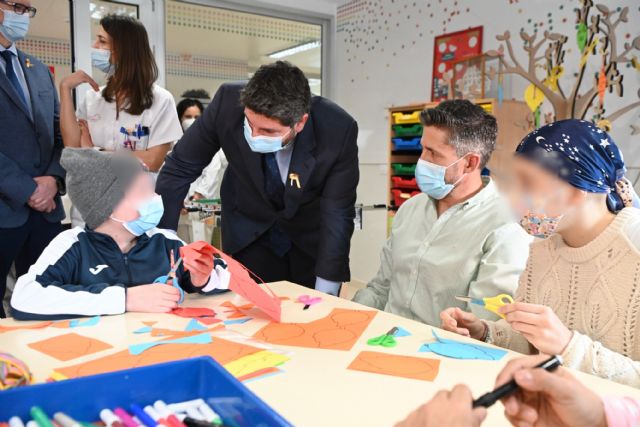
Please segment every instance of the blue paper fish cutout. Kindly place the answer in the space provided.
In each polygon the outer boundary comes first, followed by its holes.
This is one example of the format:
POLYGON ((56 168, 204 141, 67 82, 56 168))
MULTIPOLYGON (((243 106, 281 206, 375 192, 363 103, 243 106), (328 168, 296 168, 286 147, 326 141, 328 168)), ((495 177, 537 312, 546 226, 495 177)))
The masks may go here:
POLYGON ((440 338, 433 329, 432 333, 437 342, 432 343, 423 344, 418 351, 421 352, 432 352, 442 356, 459 359, 476 360, 499 360, 507 354, 506 350, 499 349, 482 345, 468 343, 447 339, 440 338))

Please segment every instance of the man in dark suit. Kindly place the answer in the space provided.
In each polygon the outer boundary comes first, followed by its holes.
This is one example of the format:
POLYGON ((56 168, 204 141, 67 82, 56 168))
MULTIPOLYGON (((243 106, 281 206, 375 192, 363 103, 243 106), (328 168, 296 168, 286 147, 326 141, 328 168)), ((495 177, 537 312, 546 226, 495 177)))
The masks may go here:
POLYGON ((58 122, 59 106, 53 78, 48 68, 35 58, 24 53, 16 48, 15 43, 26 36, 30 20, 36 13, 29 0, 21 0, 15 3, 0 0, 0 317, 5 317, 1 302, 5 292, 7 275, 11 266, 15 262, 17 276, 23 275, 38 258, 43 250, 61 230, 61 221, 64 217, 64 211, 59 195, 64 188, 65 172, 59 162, 61 151, 63 146, 58 122))
POLYGON ((165 205, 165 215, 160 226, 176 229, 183 201, 191 182, 195 180, 221 147, 229 162, 221 187, 223 248, 266 282, 287 280, 334 294, 338 293, 342 282, 349 280, 349 248, 354 226, 356 192, 359 176, 357 149, 357 123, 344 110, 325 98, 311 95, 307 79, 300 69, 286 62, 279 61, 259 68, 249 82, 222 85, 202 116, 187 131, 166 160, 157 181, 157 192, 162 195, 165 205))

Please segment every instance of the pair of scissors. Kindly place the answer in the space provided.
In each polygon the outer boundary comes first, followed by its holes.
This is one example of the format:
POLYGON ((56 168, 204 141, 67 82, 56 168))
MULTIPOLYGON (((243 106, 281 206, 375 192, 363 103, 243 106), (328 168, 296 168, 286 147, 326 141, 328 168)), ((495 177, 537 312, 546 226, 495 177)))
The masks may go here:
POLYGON ((397 342, 394 336, 398 329, 397 327, 394 327, 385 334, 368 340, 366 344, 373 346, 380 346, 388 348, 397 346, 397 342))
POLYGON ((319 297, 312 297, 308 295, 300 295, 297 299, 296 301, 300 303, 304 304, 304 306, 303 310, 307 310, 311 305, 314 305, 321 302, 323 298, 319 297))
POLYGON ((177 288, 180 294, 179 305, 184 301, 184 291, 179 285, 176 273, 178 269, 182 262, 182 258, 180 257, 177 262, 174 260, 174 256, 173 251, 169 251, 170 259, 171 269, 168 274, 159 277, 155 279, 153 283, 166 284, 171 280, 173 286, 177 288))
POLYGON ((513 299, 510 295, 506 294, 500 294, 494 297, 475 298, 464 296, 456 296, 455 299, 482 306, 487 310, 501 317, 502 318, 506 317, 498 311, 502 307, 508 304, 514 303, 513 299))

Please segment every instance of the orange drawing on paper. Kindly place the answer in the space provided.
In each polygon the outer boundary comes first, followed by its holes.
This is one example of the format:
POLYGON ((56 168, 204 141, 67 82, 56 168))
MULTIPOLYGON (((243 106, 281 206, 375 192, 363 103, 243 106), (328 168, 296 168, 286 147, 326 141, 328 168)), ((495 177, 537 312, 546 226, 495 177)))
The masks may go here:
POLYGON ((328 316, 308 323, 272 323, 264 327, 255 334, 254 338, 268 343, 302 347, 341 350, 350 350, 368 326, 377 312, 375 311, 356 310, 335 308, 328 316))
POLYGON ((113 347, 109 344, 99 340, 74 333, 68 333, 36 342, 28 344, 28 346, 47 355, 62 361, 66 361, 105 350, 113 347))
POLYGON ((132 355, 128 349, 97 359, 71 366, 55 369, 56 372, 69 378, 73 378, 143 366, 201 356, 209 356, 223 365, 239 358, 263 350, 258 348, 218 338, 214 338, 210 344, 167 344, 151 348, 138 355, 132 355))
POLYGON ((348 369, 367 372, 387 375, 427 381, 433 381, 436 377, 439 371, 440 360, 425 358, 368 351, 363 351, 356 357, 348 367, 348 369))
POLYGON ((245 311, 252 309, 255 304, 251 303, 240 305, 236 305, 230 301, 226 301, 221 304, 221 307, 225 307, 231 310, 225 310, 224 313, 227 314, 227 319, 243 318, 246 317, 245 311))

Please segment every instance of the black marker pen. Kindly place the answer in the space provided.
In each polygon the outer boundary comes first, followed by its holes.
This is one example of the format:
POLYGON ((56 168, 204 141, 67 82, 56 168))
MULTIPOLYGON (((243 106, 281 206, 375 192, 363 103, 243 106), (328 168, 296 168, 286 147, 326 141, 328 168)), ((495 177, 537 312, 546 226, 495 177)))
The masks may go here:
MULTIPOLYGON (((473 401, 473 408, 480 407, 480 406, 488 408, 504 397, 513 393, 518 390, 519 387, 514 379, 504 384, 493 391, 485 394, 473 401)), ((534 367, 537 368, 541 368, 551 372, 555 370, 562 365, 562 357, 556 355, 534 367)))

